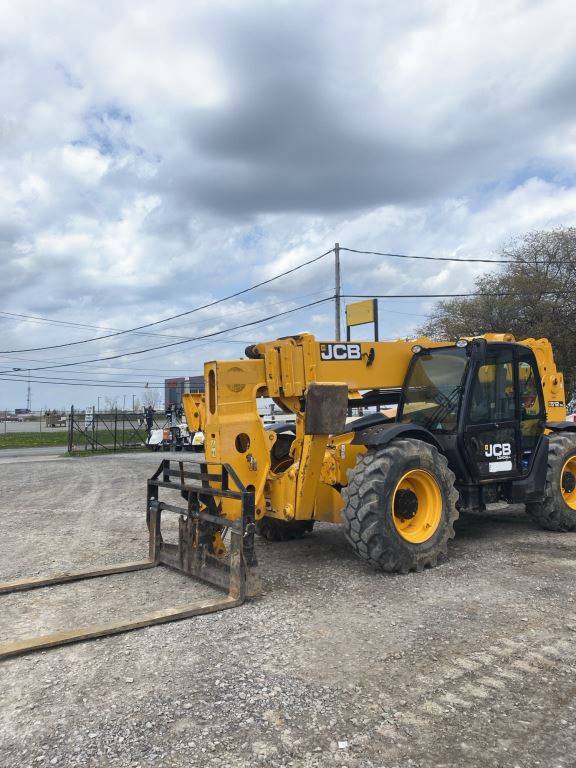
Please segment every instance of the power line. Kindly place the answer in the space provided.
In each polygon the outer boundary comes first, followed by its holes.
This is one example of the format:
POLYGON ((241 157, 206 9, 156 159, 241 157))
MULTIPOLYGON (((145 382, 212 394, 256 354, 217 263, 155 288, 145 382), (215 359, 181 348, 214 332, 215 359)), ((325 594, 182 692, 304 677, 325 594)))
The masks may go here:
MULTIPOLYGON (((159 375, 167 377, 178 375, 178 371, 182 371, 184 375, 190 375, 190 371, 189 367, 167 368, 160 369, 152 368, 116 367, 112 366, 108 367, 88 367, 84 368, 79 362, 78 364, 72 363, 77 366, 73 372, 86 376, 103 375, 111 377, 142 374, 159 375)), ((12 358, 25 363, 33 362, 44 363, 45 360, 30 358, 12 358)), ((244 345, 252 343, 253 340, 239 340, 236 342, 244 345)), ((219 341, 215 339, 204 345, 198 345, 197 349, 219 341)), ((20 366, 18 370, 27 371, 28 366, 20 366)), ((11 368, 5 370, 15 371, 11 368)), ((5 363, 8 361, 1 361, 5 363)))
MULTIPOLYGON (((254 340, 250 339, 224 338, 214 339, 208 343, 210 344, 217 343, 227 344, 232 343, 250 344, 254 340)), ((120 367, 119 370, 126 372, 135 371, 139 371, 163 373, 172 371, 173 368, 154 369, 130 367, 120 367)), ((45 359, 16 356, 10 357, 6 357, 2 361, 8 362, 14 360, 25 363, 32 362, 45 363, 45 359)), ((84 357, 80 355, 65 358, 62 362, 74 362, 74 360, 84 357)), ((208 345, 208 344, 199 344, 194 348, 198 349, 208 345)), ((108 366, 104 369, 107 371, 113 369, 115 366, 108 366)), ((89 371, 93 373, 95 369, 90 367, 89 371)), ((182 337, 183 340, 187 340, 191 337, 182 337)), ((0 354, 0 359, 5 357, 0 354)), ((21 367, 26 369, 26 366, 21 367)))
POLYGON ((393 258, 417 260, 440 261, 449 262, 476 263, 513 264, 528 266, 571 264, 576 266, 576 262, 569 260, 560 260, 523 262, 513 259, 493 259, 471 258, 443 257, 437 256, 415 255, 388 252, 368 251, 349 248, 340 245, 339 250, 364 255, 373 255, 393 258))
MULTIPOLYGON (((325 296, 327 298, 333 296, 333 287, 325 287, 319 290, 309 291, 303 293, 299 292, 295 295, 289 296, 281 296, 275 295, 274 297, 259 301, 255 304, 242 302, 238 305, 234 304, 230 309, 222 307, 219 314, 211 312, 194 320, 193 328, 196 330, 200 327, 212 326, 217 322, 224 320, 227 322, 233 319, 246 317, 248 313, 254 310, 259 311, 264 311, 269 307, 277 309, 280 302, 287 303, 291 301, 299 301, 313 297, 325 296)), ((190 331, 190 325, 189 321, 183 321, 171 329, 175 330, 185 327, 189 338, 190 331)))
POLYGON ((379 305, 378 310, 380 312, 384 312, 392 314, 405 316, 412 317, 429 317, 429 313, 404 312, 397 310, 393 310, 389 308, 385 307, 379 305))
MULTIPOLYGON (((160 373, 170 376, 175 375, 175 370, 172 366, 168 369, 148 369, 122 366, 118 369, 121 373, 115 374, 109 373, 110 365, 103 368, 95 368, 91 365, 83 366, 82 361, 77 362, 78 356, 73 356, 72 360, 66 359, 61 362, 74 364, 75 371, 80 372, 85 369, 87 375, 92 376, 98 372, 109 375, 125 376, 134 371, 154 374, 160 373)), ((233 334, 231 338, 213 338, 198 344, 193 341, 189 343, 195 343, 195 350, 217 343, 234 344, 251 344, 254 339, 237 339, 233 334)), ((18 370, 28 370, 30 362, 44 363, 48 361, 41 359, 17 356, 9 357, 0 355, 0 357, 4 357, 5 364, 14 359, 27 364, 18 367, 18 370)), ((300 298, 311 296, 317 296, 326 293, 326 289, 301 294, 300 298)), ((239 313, 226 314, 227 318, 246 316, 246 311, 239 313)), ((214 319, 199 323, 201 325, 215 325, 214 319)), ((188 366, 183 373, 190 376, 188 366)), ((260 306, 265 307, 272 302, 266 302, 260 306)), ((189 341, 191 337, 185 337, 183 341, 189 341)), ((273 304, 278 304, 277 299, 273 304)), ((11 368, 10 372, 17 369, 11 368)), ((329 295, 326 299, 332 299, 329 295)))
MULTIPOLYGON (((4 319, 18 321, 18 319, 33 323, 37 322, 82 328, 90 328, 100 330, 120 331, 128 333, 129 329, 127 330, 87 324, 73 321, 67 321, 44 317, 37 315, 28 315, 4 311, 0 310, 0 320, 4 319), (10 317, 3 318, 2 315, 9 315, 10 317)), ((171 334, 149 333, 136 333, 133 335, 152 336, 163 338, 171 338, 183 340, 189 338, 188 336, 171 334)), ((304 293, 299 293, 297 298, 301 299, 322 294, 333 289, 324 288, 323 290, 304 293)), ((259 309, 269 304, 277 305, 279 299, 275 298, 258 303, 259 309)), ((214 316, 195 321, 201 325, 206 325, 214 322, 214 316)), ((240 312, 226 313, 226 318, 237 317, 245 314, 245 310, 240 312)), ((53 347, 43 347, 33 350, 36 351, 49 350, 53 347)), ((108 337, 102 336, 96 338, 103 339, 108 337)), ((34 351, 30 349, 21 351, 34 351)), ((177 330, 178 326, 172 329, 177 330)), ((6 354, 13 354, 10 351, 6 354)), ((15 350, 14 354, 18 354, 15 350)))
MULTIPOLYGON (((47 384, 62 386, 90 387, 101 388, 128 388, 134 390, 136 385, 124 384, 106 384, 85 382, 79 383, 64 381, 42 380, 38 379, 33 382, 38 385, 47 384)), ((0 376, 0 380, 16 381, 21 382, 25 380, 20 377, 12 377, 3 375, 0 376)), ((148 386, 138 385, 142 388, 156 390, 164 390, 164 383, 160 386, 148 386)))
MULTIPOLYGON (((29 370, 42 370, 90 364, 148 353, 204 339, 211 338, 226 332, 247 327, 271 320, 289 313, 334 299, 332 296, 257 320, 240 324, 224 330, 205 334, 190 338, 169 334, 139 333, 143 329, 148 328, 210 308, 228 300, 236 298, 323 259, 336 249, 332 248, 324 253, 270 278, 236 292, 183 312, 129 329, 107 329, 100 326, 15 313, 0 310, 0 315, 32 321, 44 322, 67 326, 92 328, 114 331, 111 333, 87 339, 35 348, 25 348, 0 352, 2 355, 58 349, 102 340, 131 333, 142 335, 159 336, 178 339, 171 343, 93 359, 35 367, 29 370)), ((527 264, 532 267, 541 264, 568 264, 573 262, 565 260, 553 260, 549 262, 522 262, 512 259, 496 259, 464 258, 403 254, 355 249, 343 247, 337 249, 352 253, 394 258, 452 262, 475 263, 527 264)), ((424 299, 468 298, 481 297, 503 297, 516 295, 512 292, 475 292, 477 293, 428 294, 342 294, 342 298, 424 299)), ((562 295, 557 291, 538 291, 531 295, 562 295)), ((4 369, 8 372, 23 370, 20 368, 4 369)), ((238 342, 234 339, 229 339, 233 344, 238 342)))
MULTIPOLYGON (((221 344, 248 344, 252 343, 253 339, 238 339, 233 336, 229 338, 216 338, 207 343, 194 345, 196 350, 214 343, 221 344)), ((10 358, 0 353, 0 358, 5 357, 6 363, 16 360, 27 363, 32 362, 43 363, 47 360, 35 358, 16 356, 16 354, 10 358)), ((216 319, 212 317, 197 321, 195 327, 213 326, 223 318, 216 319)), ((323 290, 304 293, 298 296, 299 299, 326 294, 330 289, 323 288, 323 290)), ((225 313, 226 321, 238 317, 245 317, 250 310, 246 309, 241 312, 225 313)), ((277 307, 278 303, 278 299, 271 301, 267 301, 258 304, 258 308, 261 309, 271 306, 277 307)), ((69 355, 61 362, 73 362, 79 359, 83 359, 85 355, 69 355)), ((119 370, 126 372, 135 370, 140 371, 144 370, 149 371, 149 369, 145 369, 130 367, 127 368, 123 367, 119 370)), ((174 369, 172 367, 169 369, 156 370, 156 372, 165 373, 172 373, 174 369)), ((191 337, 177 336, 181 340, 186 341, 191 337)), ((94 373, 95 368, 89 368, 90 373, 94 373)), ((157 335, 164 337, 162 334, 154 334, 157 335)))
POLYGON ((275 276, 224 297, 217 299, 205 304, 183 312, 152 322, 128 329, 118 331, 97 337, 59 344, 46 346, 35 348, 26 348, 0 351, 0 354, 8 354, 35 351, 40 351, 60 348, 78 345, 101 340, 139 331, 145 328, 149 328, 175 319, 189 315, 214 306, 231 299, 236 298, 249 292, 272 282, 318 261, 332 253, 334 249, 330 250, 320 255, 298 265, 275 276))
MULTIPOLYGON (((28 315, 0 310, 0 320, 12 320, 18 322, 22 321, 29 322, 45 323, 76 328, 87 328, 99 330, 119 331, 124 332, 122 329, 111 328, 87 324, 79 323, 72 321, 66 321, 34 315, 28 315)), ((135 332, 135 335, 182 339, 186 337, 171 334, 163 334, 151 332, 147 333, 135 332)))
POLYGON ((208 338, 232 331, 264 323, 295 312, 333 300, 333 296, 302 305, 255 320, 251 321, 218 331, 216 331, 182 341, 178 341, 154 347, 97 358, 80 361, 77 363, 63 363, 31 368, 20 368, 4 369, 1 373, 11 373, 12 371, 27 370, 33 371, 60 368, 95 362, 100 362, 138 355, 153 351, 174 347, 202 339, 208 338))
MULTIPOLYGON (((170 369, 152 369, 149 373, 144 369, 134 369, 137 371, 143 371, 139 374, 135 373, 133 369, 121 369, 117 372, 109 371, 105 367, 100 368, 96 367, 83 369, 74 367, 74 373, 81 377, 86 377, 87 380, 93 380, 97 377, 103 376, 112 383, 117 379, 120 381, 136 383, 144 383, 153 379, 166 378, 174 378, 180 376, 184 376, 197 375, 190 373, 190 367, 186 368, 170 369), (136 376, 138 375, 142 376, 142 380, 132 382, 131 377, 126 381, 126 376, 136 376)), ((24 381, 28 375, 28 371, 45 370, 45 367, 31 367, 27 366, 0 369, 0 377, 4 374, 19 375, 24 381)), ((67 366, 75 366, 75 363, 68 363, 67 366)))
POLYGON ((135 380, 127 380, 113 381, 92 377, 88 379, 84 379, 75 377, 53 376, 46 375, 40 376, 28 376, 27 371, 25 376, 11 372, 8 374, 0 373, 0 379, 5 377, 12 376, 17 380, 24 381, 48 380, 56 383, 61 382, 84 382, 98 384, 108 384, 112 385, 119 384, 123 384, 140 387, 146 387, 152 385, 164 386, 164 382, 145 380, 133 381, 135 380))
MULTIPOLYGON (((123 376, 133 374, 135 372, 153 375, 160 374, 170 377, 177 375, 179 370, 183 371, 183 375, 190 375, 189 367, 176 369, 173 367, 160 369, 152 368, 127 367, 121 366, 116 367, 109 365, 101 367, 85 366, 72 360, 65 360, 62 362, 70 362, 74 364, 75 368, 74 372, 92 376, 96 374, 112 376, 123 376), (114 370, 119 371, 119 373, 113 373, 114 370)), ((245 345, 253 342, 253 339, 245 340, 234 338, 227 339, 212 339, 209 341, 195 346, 196 350, 217 343, 240 343, 245 345)), ((14 357, 6 359, 5 363, 9 360, 17 360, 20 362, 28 363, 32 362, 43 363, 47 361, 41 359, 25 357, 14 357)), ((27 371, 31 366, 28 365, 22 365, 19 370, 27 371)), ((16 369, 5 369, 11 372, 16 369)))
POLYGON ((568 290, 564 291, 533 291, 529 292, 523 291, 493 292, 460 293, 444 294, 441 293, 435 294, 342 294, 342 298, 371 298, 394 299, 411 299, 466 298, 489 297, 532 296, 541 296, 550 295, 555 296, 574 295, 574 290, 568 290))
MULTIPOLYGON (((109 330, 113 333, 90 338, 55 345, 51 345, 35 348, 25 348, 13 350, 3 350, 0 354, 8 354, 56 349, 93 342, 131 333, 139 335, 160 336, 178 339, 184 341, 185 337, 169 334, 139 333, 143 329, 153 327, 163 323, 189 315, 245 294, 318 261, 336 250, 332 248, 322 254, 268 279, 226 296, 174 315, 129 329, 117 329, 70 321, 66 321, 5 311, 0 311, 0 315, 9 317, 75 327, 109 330)), ((372 255, 391 258, 448 262, 499 264, 515 264, 533 266, 552 264, 573 264, 571 260, 553 260, 546 262, 520 262, 514 259, 500 259, 466 258, 419 255, 356 249, 340 246, 337 250, 364 255, 372 255)), ((439 295, 428 295, 432 298, 443 298, 439 295)), ((421 296, 413 295, 405 298, 418 298, 421 296)))

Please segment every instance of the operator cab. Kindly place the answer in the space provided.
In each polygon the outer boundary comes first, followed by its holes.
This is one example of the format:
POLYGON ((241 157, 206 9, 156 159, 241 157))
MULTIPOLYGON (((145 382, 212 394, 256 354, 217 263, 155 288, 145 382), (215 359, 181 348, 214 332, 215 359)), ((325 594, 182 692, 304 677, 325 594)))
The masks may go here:
MULTIPOLYGON (((489 484, 525 478, 532 472, 540 446, 543 442, 546 416, 540 377, 534 354, 530 348, 509 342, 486 342, 483 338, 455 346, 416 350, 405 380, 398 409, 398 422, 416 424, 430 431, 446 455, 460 485, 489 484)), ((500 496, 512 501, 511 485, 502 486, 500 496)))

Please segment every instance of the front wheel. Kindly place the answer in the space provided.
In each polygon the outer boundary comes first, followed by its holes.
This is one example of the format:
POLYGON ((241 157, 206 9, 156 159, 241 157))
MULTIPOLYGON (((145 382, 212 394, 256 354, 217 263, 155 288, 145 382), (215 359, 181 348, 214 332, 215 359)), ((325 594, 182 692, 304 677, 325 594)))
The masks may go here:
POLYGON ((544 500, 540 502, 534 502, 526 504, 526 511, 543 529, 560 532, 576 531, 576 433, 555 433, 550 436, 549 441, 548 464, 544 500))
POLYGON ((405 573, 435 566, 441 556, 446 555, 448 540, 454 537, 453 525, 458 516, 457 504, 458 494, 454 486, 454 475, 448 466, 447 459, 433 446, 418 439, 400 438, 384 447, 368 450, 349 473, 349 485, 342 491, 345 502, 343 517, 345 535, 357 554, 375 568, 384 571, 405 573))

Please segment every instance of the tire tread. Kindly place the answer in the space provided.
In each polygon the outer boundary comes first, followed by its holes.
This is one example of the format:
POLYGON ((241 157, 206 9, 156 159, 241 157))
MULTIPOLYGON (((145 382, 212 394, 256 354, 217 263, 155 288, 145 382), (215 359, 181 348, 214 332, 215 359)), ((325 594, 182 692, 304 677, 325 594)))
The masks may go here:
POLYGON ((560 532, 576 531, 576 510, 572 510, 565 502, 562 496, 558 480, 563 465, 572 452, 576 456, 576 434, 553 433, 549 439, 548 467, 547 471, 544 500, 540 502, 533 502, 526 504, 526 513, 545 530, 560 532))
POLYGON ((343 512, 344 533, 353 550, 375 569, 390 572, 406 573, 436 566, 441 558, 446 557, 448 541, 454 537, 454 524, 459 515, 457 507, 458 493, 454 485, 455 477, 445 456, 433 446, 420 440, 412 438, 401 438, 382 448, 370 449, 359 458, 354 468, 348 471, 348 486, 342 489, 345 506, 343 512), (393 468, 426 453, 449 489, 447 504, 447 514, 443 532, 433 549, 400 546, 398 540, 384 535, 382 524, 381 498, 388 485, 387 479, 392 475, 393 468))

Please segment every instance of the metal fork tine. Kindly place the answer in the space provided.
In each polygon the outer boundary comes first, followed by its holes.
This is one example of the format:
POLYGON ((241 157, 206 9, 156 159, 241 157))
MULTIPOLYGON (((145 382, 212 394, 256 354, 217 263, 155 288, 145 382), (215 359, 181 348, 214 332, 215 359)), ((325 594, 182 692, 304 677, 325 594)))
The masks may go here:
MULTIPOLYGON (((170 470, 170 460, 163 460, 155 474, 147 482, 147 521, 149 532, 149 559, 95 568, 16 580, 0 584, 0 594, 5 594, 151 568, 162 565, 229 591, 225 597, 202 599, 179 608, 168 608, 143 614, 136 618, 66 630, 0 645, 0 660, 30 652, 130 631, 157 624, 165 623, 236 607, 247 599, 260 593, 259 581, 252 570, 246 566, 256 564, 253 556, 254 496, 252 491, 248 492, 238 480, 238 491, 231 492, 221 479, 220 489, 211 484, 207 465, 202 463, 200 473, 184 472, 184 460, 179 461, 179 473, 170 470), (202 520, 216 529, 229 528, 231 536, 229 562, 219 560, 209 547, 187 531, 187 535, 181 537, 178 545, 164 543, 161 533, 162 511, 178 513, 190 522, 192 514, 196 525, 202 520), (237 520, 231 520, 201 508, 200 492, 215 506, 215 496, 224 496, 238 500, 241 504, 241 514, 237 520), (186 499, 186 508, 159 501, 159 490, 162 486, 181 493, 186 499), (186 478, 200 479, 200 483, 186 485, 186 478), (171 476, 179 476, 180 482, 169 481, 171 476)), ((230 470, 222 467, 223 474, 230 470)))
POLYGON ((7 643, 0 646, 0 660, 24 654, 30 652, 126 632, 158 624, 181 620, 200 615, 207 614, 235 607, 241 603, 243 599, 235 599, 228 596, 217 601, 213 599, 200 600, 180 608, 170 608, 152 612, 133 619, 72 629, 7 643))
POLYGON ((125 572, 136 571, 152 568, 158 565, 154 560, 146 560, 129 562, 107 566, 96 569, 77 571, 59 573, 48 576, 40 576, 0 583, 0 594, 7 594, 12 592, 23 591, 88 579, 96 578, 125 572))

